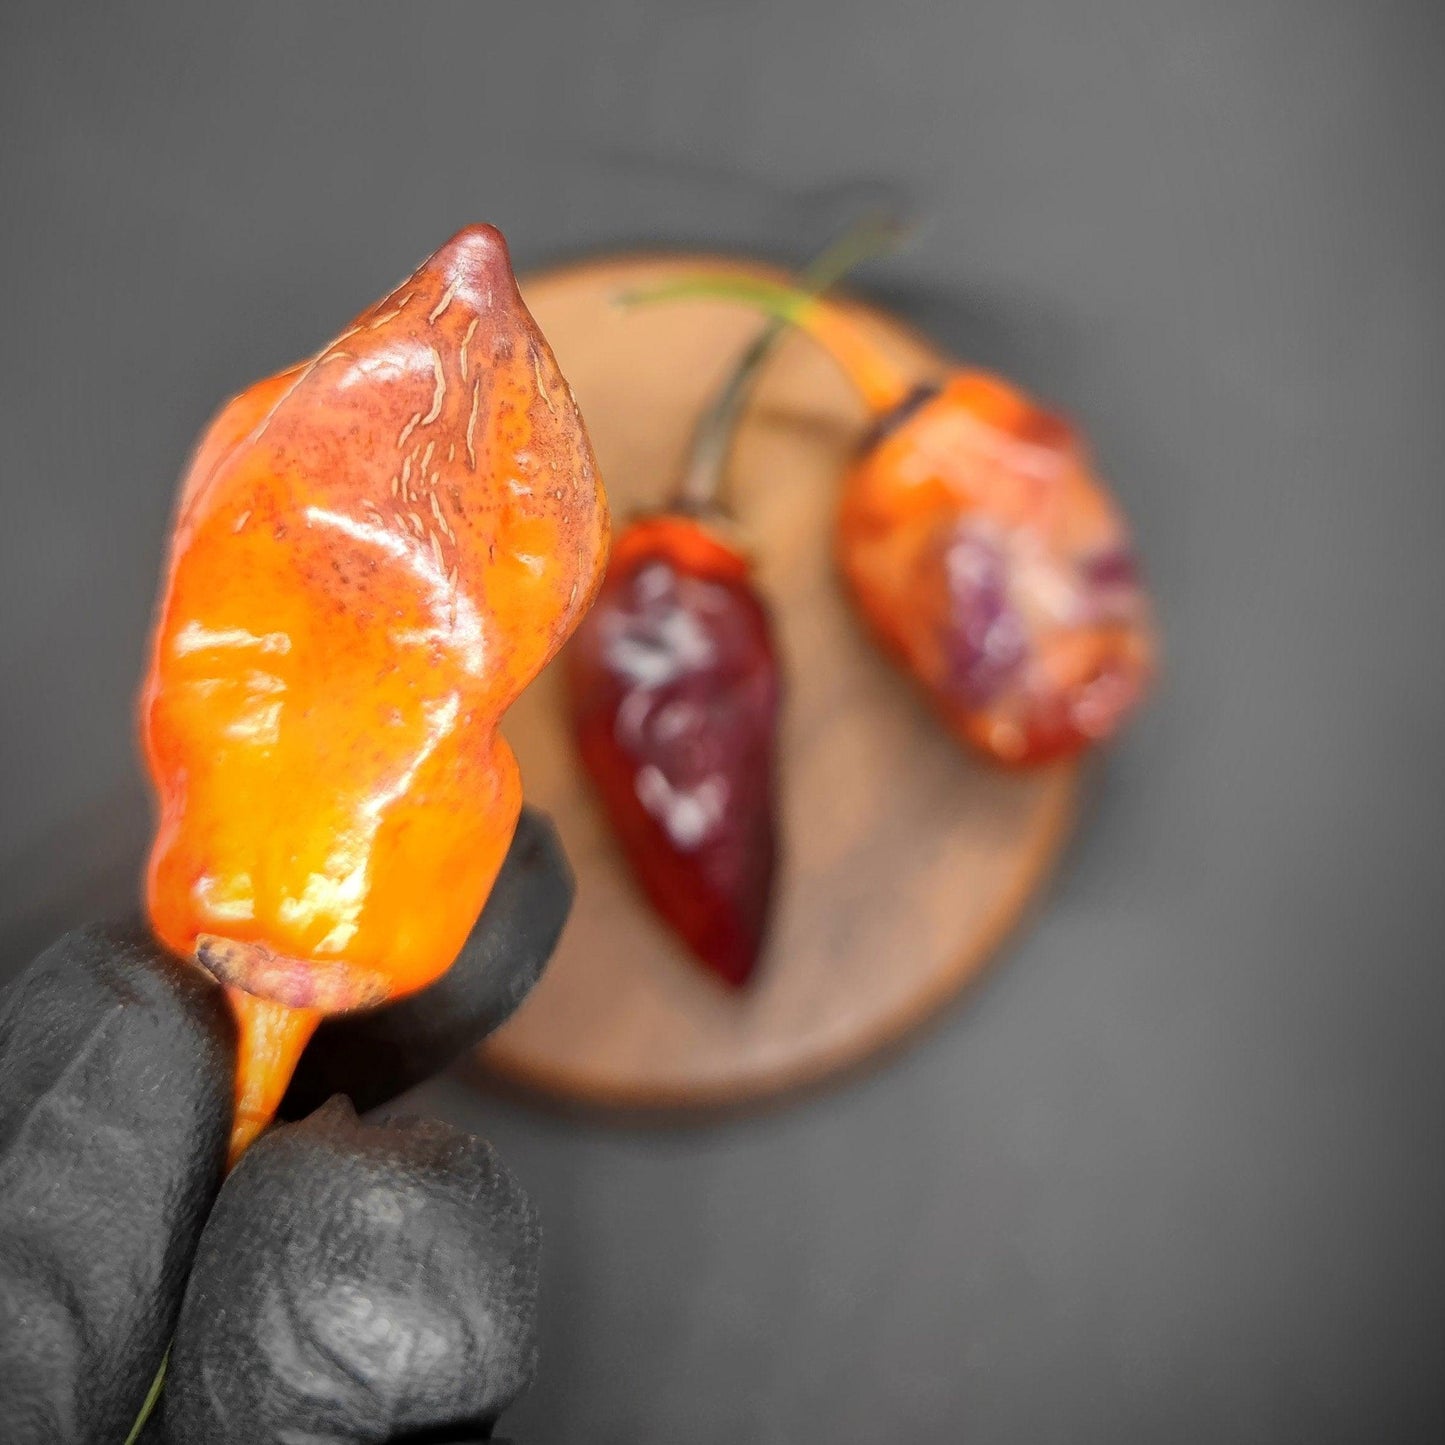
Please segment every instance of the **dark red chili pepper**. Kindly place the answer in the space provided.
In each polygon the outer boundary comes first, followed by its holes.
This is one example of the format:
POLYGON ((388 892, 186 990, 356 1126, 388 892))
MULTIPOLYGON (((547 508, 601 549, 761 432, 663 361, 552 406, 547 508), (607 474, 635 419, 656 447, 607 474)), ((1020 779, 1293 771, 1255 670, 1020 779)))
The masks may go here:
MULTIPOLYGON (((630 867, 655 909, 703 964, 732 986, 745 985, 757 966, 768 920, 777 856, 775 789, 777 732, 782 686, 769 613, 752 580, 752 568, 717 500, 735 426, 753 377, 783 326, 774 323, 759 336, 697 427, 689 461, 671 509, 635 520, 615 538, 609 570, 593 610, 564 654, 573 727, 583 764, 593 780, 630 867)), ((828 286, 856 262, 891 246, 900 231, 895 223, 870 217, 818 258, 803 278, 814 290, 828 286)))
POLYGON ((573 724, 581 757, 602 799, 628 862, 654 907, 701 962, 733 986, 747 983, 758 961, 768 914, 776 855, 774 788, 776 736, 781 687, 769 616, 752 582, 749 561, 712 526, 675 512, 637 520, 620 534, 594 612, 565 653, 573 724))

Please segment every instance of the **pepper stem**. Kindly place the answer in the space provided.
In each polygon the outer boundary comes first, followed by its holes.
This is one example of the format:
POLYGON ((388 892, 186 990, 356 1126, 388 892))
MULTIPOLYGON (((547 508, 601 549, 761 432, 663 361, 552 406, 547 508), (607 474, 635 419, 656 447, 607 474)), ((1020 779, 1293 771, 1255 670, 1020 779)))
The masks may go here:
POLYGON ((153 1379, 141 1408, 126 1438, 124 1445, 136 1445, 147 1422, 157 1405, 163 1388, 169 1359, 170 1349, 168 1345, 153 1379))
POLYGON ((320 1010, 291 1007, 230 986, 225 990, 239 1029, 235 1086, 236 1101, 226 1169, 232 1168, 249 1145, 272 1122, 299 1058, 322 1016, 320 1010))
MULTIPOLYGON (((775 316, 746 349, 727 381, 701 417, 694 430, 686 464, 674 501, 677 509, 697 516, 716 507, 738 423, 757 373, 788 325, 787 319, 775 316)), ((812 296, 829 290, 855 266, 891 251, 907 232, 907 224, 885 212, 873 212, 864 216, 819 253, 800 275, 801 289, 812 296)))
POLYGON ((715 274, 676 281, 654 288, 626 293, 618 299, 626 307, 672 300, 716 299, 733 301, 759 310, 780 323, 798 325, 826 349, 860 393, 867 407, 876 415, 885 414, 908 397, 914 384, 861 330, 841 308, 805 290, 766 280, 715 274))
MULTIPOLYGON (((290 1007, 228 985, 226 992, 238 1029, 234 1111, 226 1167, 228 1174, 248 1147, 271 1122, 285 1092, 301 1054, 323 1015, 319 1010, 290 1007)), ((126 1445, 137 1442, 162 1393, 170 1350, 166 1350, 138 1415, 126 1439, 126 1445)))

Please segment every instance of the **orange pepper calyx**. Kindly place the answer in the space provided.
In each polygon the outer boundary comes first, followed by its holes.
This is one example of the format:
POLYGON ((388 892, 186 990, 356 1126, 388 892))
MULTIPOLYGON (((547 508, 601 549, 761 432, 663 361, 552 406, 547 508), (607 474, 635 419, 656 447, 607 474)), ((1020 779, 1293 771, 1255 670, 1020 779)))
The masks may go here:
POLYGON ((248 1146, 269 1126, 280 1105, 300 1056, 323 1016, 319 1010, 295 1008, 230 987, 226 991, 238 1031, 236 1101, 228 1153, 227 1169, 232 1168, 248 1146))

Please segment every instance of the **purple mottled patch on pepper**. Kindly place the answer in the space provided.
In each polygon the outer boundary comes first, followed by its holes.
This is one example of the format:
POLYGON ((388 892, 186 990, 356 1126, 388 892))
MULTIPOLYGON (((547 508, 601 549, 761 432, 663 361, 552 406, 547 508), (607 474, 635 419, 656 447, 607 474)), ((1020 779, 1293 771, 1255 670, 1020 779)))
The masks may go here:
POLYGON ((1123 588, 1136 589, 1140 586, 1140 576, 1137 560, 1132 549, 1124 546, 1114 546, 1086 558, 1082 564, 1083 574, 1090 585, 1097 588, 1110 590, 1123 588))
POLYGON ((946 584, 947 612, 942 627, 950 690, 969 706, 983 706, 997 696, 1020 672, 1028 655, 1028 638, 1023 618, 1010 601, 1007 560, 1000 545, 975 527, 959 527, 948 534, 943 547, 943 570, 946 584))

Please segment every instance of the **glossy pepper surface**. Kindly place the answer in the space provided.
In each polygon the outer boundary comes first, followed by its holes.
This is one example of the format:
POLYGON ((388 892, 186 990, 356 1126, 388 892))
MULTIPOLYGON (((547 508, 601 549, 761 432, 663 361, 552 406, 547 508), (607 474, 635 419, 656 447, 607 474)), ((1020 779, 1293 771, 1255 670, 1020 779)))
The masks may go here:
POLYGON ((147 905, 157 935, 176 952, 193 955, 226 984, 242 1030, 236 1148, 269 1119, 300 1049, 321 1015, 379 1003, 422 987, 450 966, 485 901, 517 822, 521 793, 515 759, 496 729, 503 713, 577 625, 600 580, 608 533, 605 499, 584 427, 551 352, 520 299, 500 232, 480 225, 463 231, 312 359, 251 387, 223 408, 200 441, 182 488, 142 701, 142 738, 160 814, 147 872, 147 905))
POLYGON ((753 973, 762 946, 775 864, 774 786, 779 677, 769 617, 750 578, 751 564, 714 526, 677 512, 636 520, 620 534, 596 605, 564 655, 572 720, 581 759, 595 785, 632 870, 653 906, 701 962, 729 984, 743 985, 753 973))
POLYGON ((1112 736, 1139 706, 1154 672, 1155 642, 1152 612, 1123 514, 1095 475, 1077 432, 1004 379, 973 369, 922 382, 902 375, 840 307, 770 283, 721 279, 679 282, 641 299, 708 296, 735 299, 798 323, 824 345, 856 384, 875 423, 843 481, 835 539, 838 563, 859 613, 882 646, 921 684, 940 716, 959 737, 1000 763, 1029 766, 1068 756, 1112 736))

